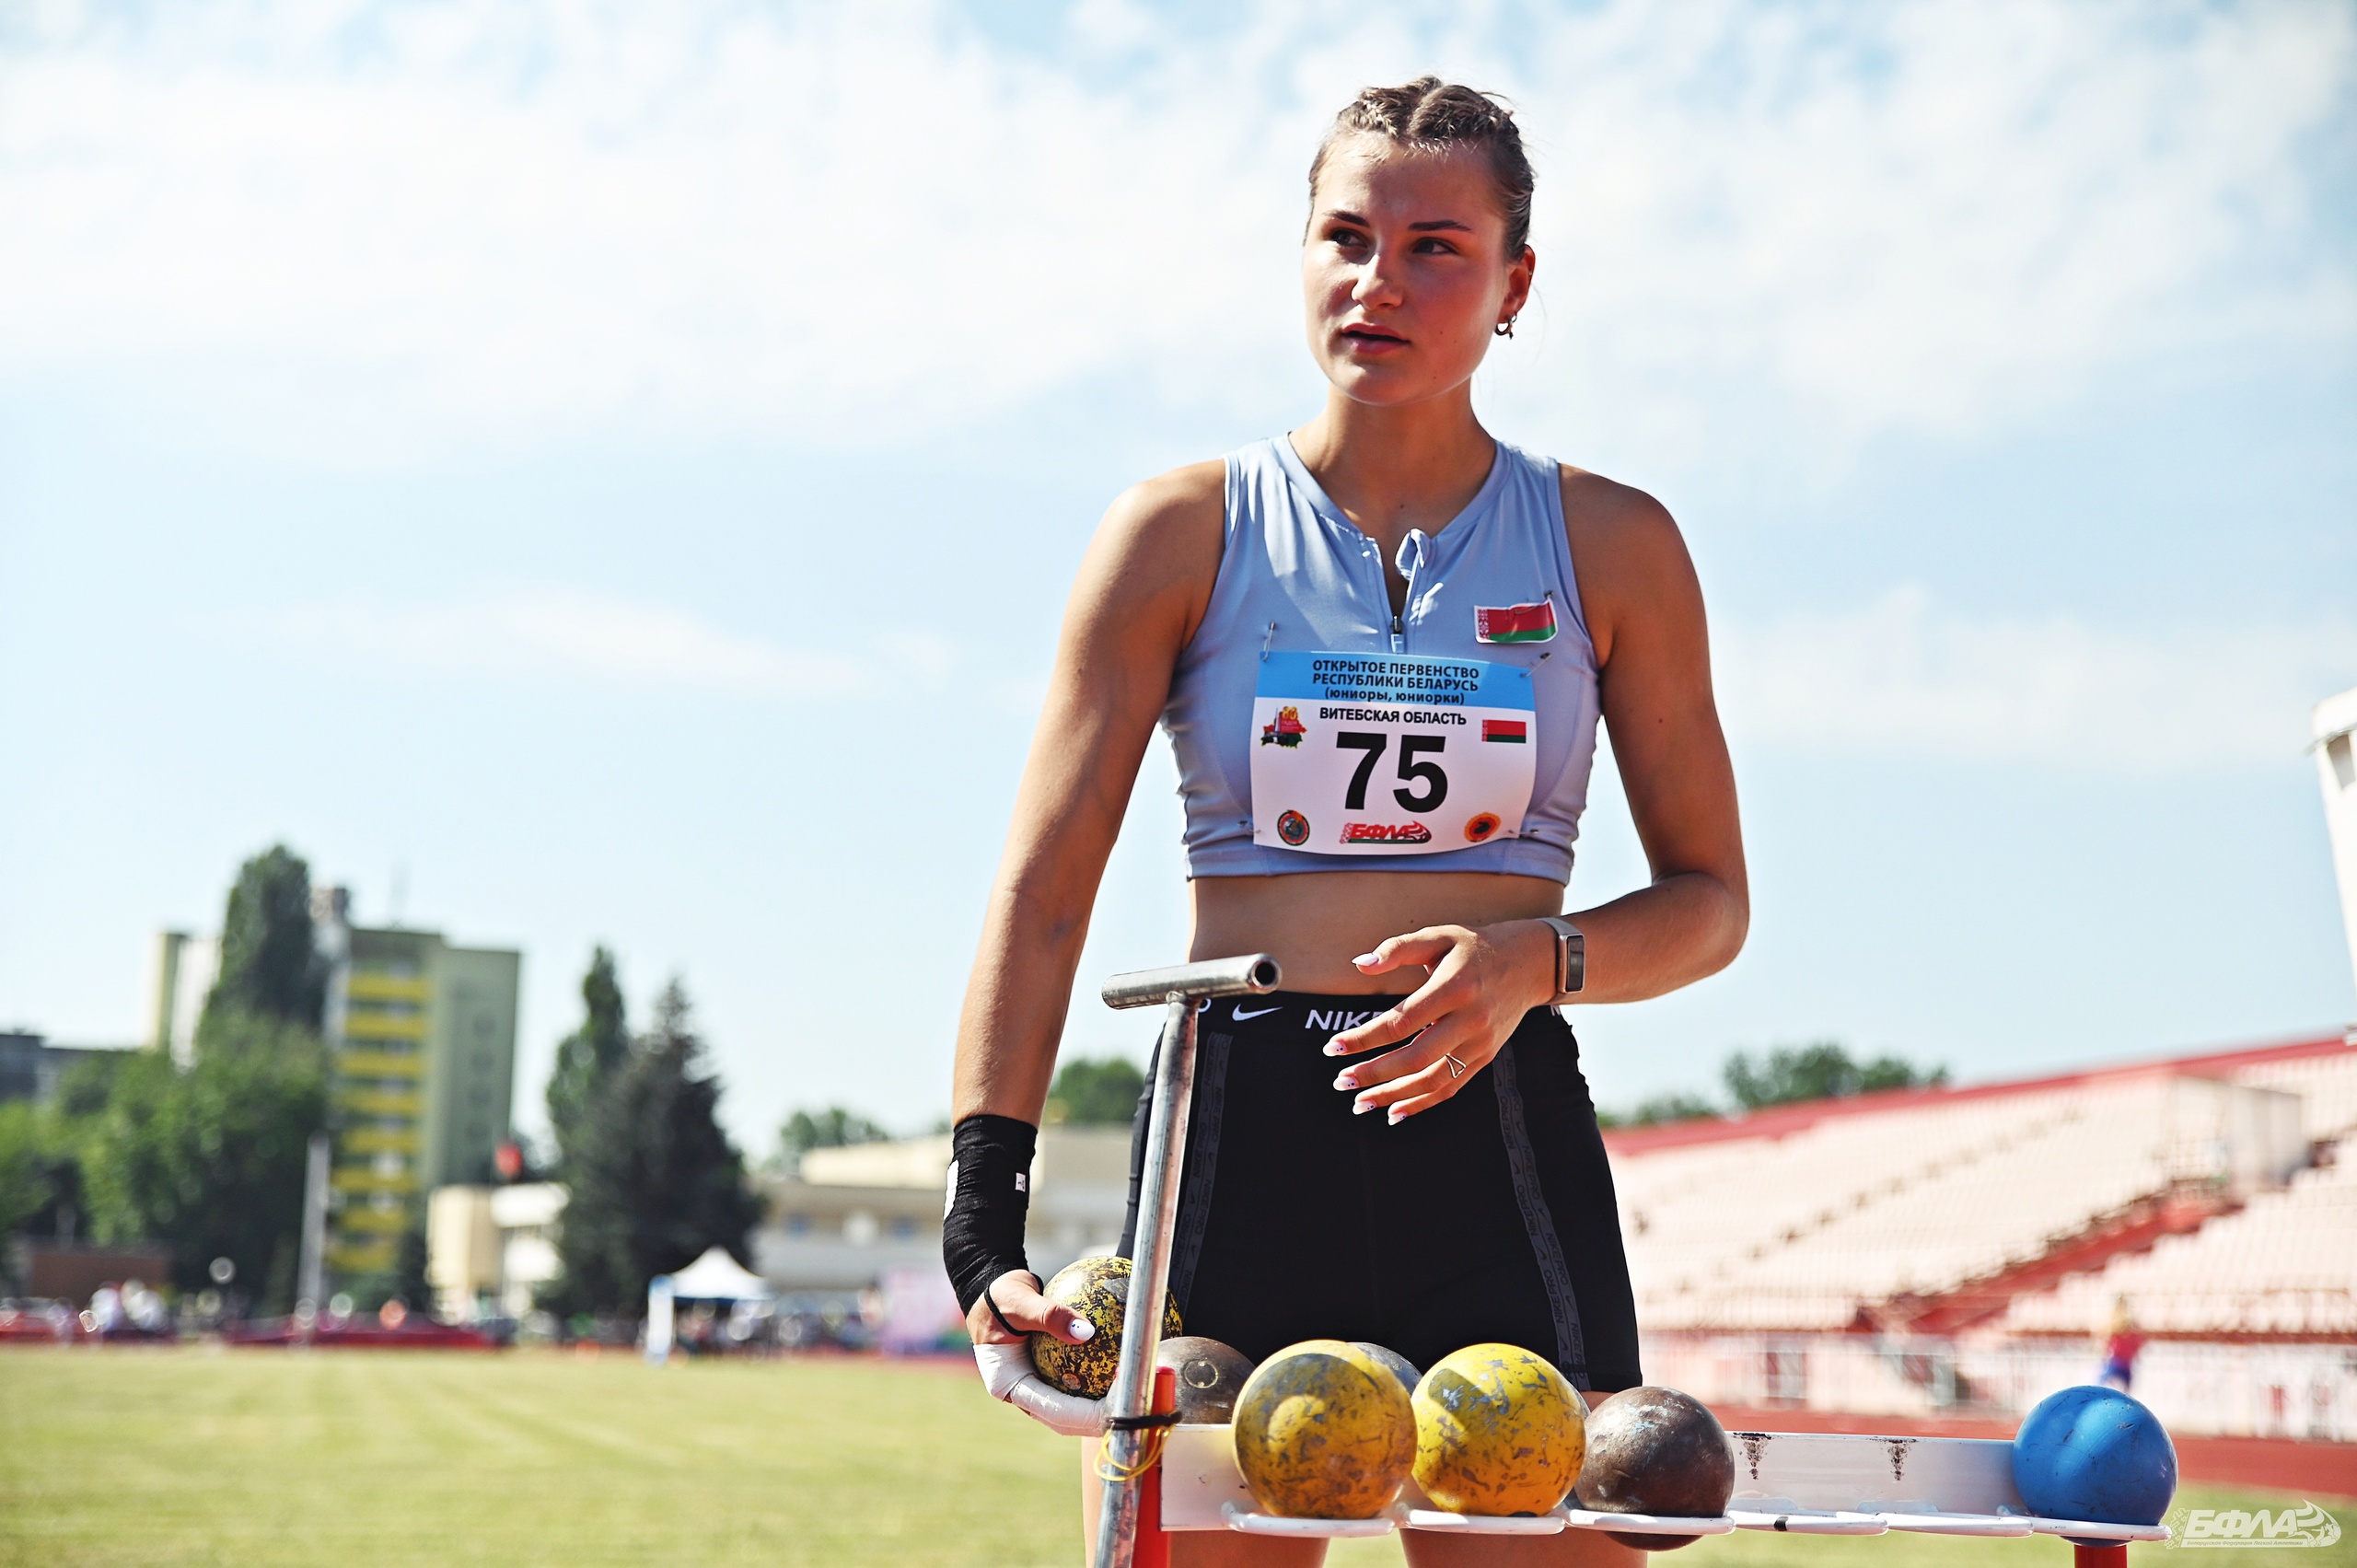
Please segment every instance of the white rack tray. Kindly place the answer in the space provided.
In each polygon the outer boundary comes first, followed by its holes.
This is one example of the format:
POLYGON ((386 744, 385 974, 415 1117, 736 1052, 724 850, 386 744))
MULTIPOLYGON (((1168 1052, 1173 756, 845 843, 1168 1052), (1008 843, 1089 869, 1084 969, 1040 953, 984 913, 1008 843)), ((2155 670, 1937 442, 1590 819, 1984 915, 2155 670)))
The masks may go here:
POLYGON ((1535 1516, 1470 1516, 1433 1508, 1411 1482, 1407 1496, 1379 1517, 1356 1520, 1295 1519, 1260 1512, 1237 1467, 1229 1427, 1183 1425, 1171 1429, 1163 1461, 1163 1528, 1175 1531, 1221 1529, 1293 1537, 1376 1537, 1402 1527, 1461 1534, 1541 1535, 1576 1528, 1666 1535, 1719 1535, 1741 1528, 1810 1535, 1933 1534, 1996 1538, 2046 1534, 2089 1541, 2158 1541, 2169 1539, 2166 1527, 2049 1519, 2031 1516, 2012 1483, 2012 1444, 2000 1440, 1745 1432, 1729 1434, 1737 1485, 1725 1516, 1682 1518, 1561 1508, 1535 1516))

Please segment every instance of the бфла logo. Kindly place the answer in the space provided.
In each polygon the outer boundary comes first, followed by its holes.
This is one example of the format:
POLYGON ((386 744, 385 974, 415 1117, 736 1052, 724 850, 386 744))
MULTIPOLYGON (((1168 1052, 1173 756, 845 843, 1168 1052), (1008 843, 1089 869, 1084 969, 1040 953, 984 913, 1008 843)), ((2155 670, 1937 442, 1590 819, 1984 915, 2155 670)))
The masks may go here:
POLYGON ((2329 1547, 2340 1539, 2340 1527, 2335 1516, 2313 1502, 2276 1509, 2204 1508, 2179 1507, 2166 1520, 2171 1529, 2170 1547, 2189 1549, 2293 1549, 2329 1547))

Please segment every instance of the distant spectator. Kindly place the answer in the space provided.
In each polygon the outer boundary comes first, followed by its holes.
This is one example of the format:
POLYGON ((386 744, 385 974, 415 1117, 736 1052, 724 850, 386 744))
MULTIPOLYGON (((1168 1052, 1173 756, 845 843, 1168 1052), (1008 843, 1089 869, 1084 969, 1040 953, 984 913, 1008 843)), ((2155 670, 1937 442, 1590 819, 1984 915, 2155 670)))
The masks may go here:
POLYGON ((2125 1297, 2116 1299, 2103 1339, 2103 1364, 2098 1381, 2127 1393, 2131 1386, 2134 1363, 2146 1341, 2146 1336, 2138 1331, 2125 1297))
POLYGON ((168 1324, 168 1309, 160 1295, 135 1279, 125 1282, 121 1292, 122 1307, 132 1325, 144 1333, 160 1333, 168 1324))
POLYGON ((102 1335, 119 1330, 125 1321, 121 1289, 114 1282, 100 1284, 90 1299, 89 1308, 95 1331, 102 1335))

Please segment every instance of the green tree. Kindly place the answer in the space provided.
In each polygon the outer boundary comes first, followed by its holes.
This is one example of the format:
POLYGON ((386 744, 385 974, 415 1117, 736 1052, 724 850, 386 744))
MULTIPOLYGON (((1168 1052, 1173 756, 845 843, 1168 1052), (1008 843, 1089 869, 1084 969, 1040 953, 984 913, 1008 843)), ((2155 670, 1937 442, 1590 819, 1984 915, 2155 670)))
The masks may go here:
POLYGON ((743 1162, 715 1119, 721 1083, 703 1070, 703 1044, 692 1028, 691 1004, 676 979, 656 1000, 653 1027, 633 1042, 629 1057, 595 1095, 582 1136, 569 1163, 570 1195, 557 1247, 563 1273, 542 1303, 562 1314, 610 1311, 633 1318, 640 1312, 650 1278, 682 1267, 714 1244, 743 1258, 746 1236, 759 1216, 759 1202, 746 1185, 743 1162))
POLYGON ((241 1013, 295 1023, 316 1031, 321 1023, 328 965, 316 948, 308 864, 281 844, 246 861, 228 896, 222 930, 220 972, 199 1023, 199 1050, 219 1018, 241 1013))
POLYGON ((1945 1066, 1921 1070, 1899 1057, 1886 1056, 1868 1062, 1855 1062, 1839 1041, 1822 1040, 1799 1046, 1772 1048, 1757 1063, 1741 1051, 1732 1054, 1724 1068, 1724 1080, 1735 1104, 1745 1110, 1886 1090, 1945 1086, 1949 1078, 1945 1066))
POLYGON ((1125 1058, 1114 1057, 1098 1060, 1081 1058, 1062 1063, 1051 1087, 1044 1116, 1046 1122, 1079 1125, 1130 1125, 1146 1083, 1142 1070, 1125 1058))
POLYGON ((781 1167, 789 1172, 797 1167, 801 1156, 812 1149, 838 1147, 888 1140, 890 1134, 883 1126, 839 1105, 814 1111, 797 1109, 788 1118, 780 1130, 781 1167))
MULTIPOLYGON (((400 1238, 393 1270, 382 1277, 384 1299, 399 1298, 411 1309, 430 1314, 435 1307, 435 1294, 428 1275, 429 1249, 425 1228, 422 1223, 412 1225, 400 1238)), ((382 1299, 366 1305, 382 1307, 382 1299)))
POLYGON ((56 1194, 55 1179, 52 1167, 48 1117, 29 1100, 0 1101, 0 1239, 11 1235, 53 1202, 56 1194))
POLYGON ((561 1042, 545 1095, 556 1150, 556 1167, 561 1177, 569 1167, 574 1150, 585 1135, 598 1092, 629 1058, 631 1047, 622 993, 613 955, 602 945, 597 947, 580 986, 586 1012, 581 1026, 561 1042))
POLYGON ((89 1054, 66 1065, 58 1076, 55 1092, 49 1108, 63 1127, 96 1115, 107 1104, 114 1076, 121 1066, 137 1054, 130 1051, 102 1051, 89 1054))
POLYGON ((87 1234, 88 1203, 84 1191, 82 1149, 97 1116, 105 1107, 118 1068, 139 1053, 109 1051, 91 1054, 68 1065, 60 1075, 53 1096, 45 1106, 19 1100, 0 1106, 0 1239, 13 1233, 76 1240, 87 1234))
POLYGON ((185 1288, 201 1288, 209 1260, 225 1255, 236 1262, 240 1281, 290 1280, 299 1242, 308 1139, 324 1122, 326 1063, 319 1035, 297 1022, 232 1011, 214 1017, 211 1040, 190 1069, 152 1050, 128 1053, 113 1072, 104 1106, 88 1120, 80 1144, 80 1167, 94 1234, 102 1241, 163 1241, 173 1249, 175 1280, 185 1288))

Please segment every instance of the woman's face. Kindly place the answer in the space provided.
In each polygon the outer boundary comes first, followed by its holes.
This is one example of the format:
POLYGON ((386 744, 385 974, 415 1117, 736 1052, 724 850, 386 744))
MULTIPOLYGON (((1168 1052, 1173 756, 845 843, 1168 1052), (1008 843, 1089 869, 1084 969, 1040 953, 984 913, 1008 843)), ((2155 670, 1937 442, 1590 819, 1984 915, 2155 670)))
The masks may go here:
POLYGON ((1304 252, 1304 284, 1310 346, 1325 375, 1346 396, 1364 403, 1399 406, 1443 395, 1469 380, 1492 343, 1494 326, 1523 308, 1536 260, 1528 250, 1511 260, 1504 255, 1504 222, 1485 156, 1478 146, 1421 152, 1368 133, 1340 140, 1330 149, 1313 192, 1311 222, 1304 252))

